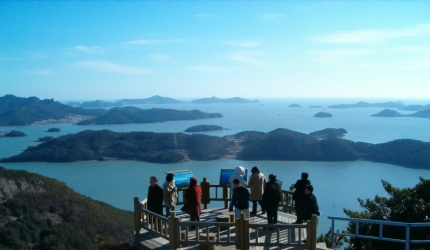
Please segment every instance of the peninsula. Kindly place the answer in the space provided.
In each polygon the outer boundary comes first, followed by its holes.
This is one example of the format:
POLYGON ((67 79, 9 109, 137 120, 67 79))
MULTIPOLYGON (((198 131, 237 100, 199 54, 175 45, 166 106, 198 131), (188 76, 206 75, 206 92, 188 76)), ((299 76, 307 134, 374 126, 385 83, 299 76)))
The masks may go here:
POLYGON ((119 107, 108 110, 106 114, 101 115, 92 119, 87 119, 76 124, 79 125, 91 125, 114 124, 148 123, 164 122, 168 121, 187 120, 208 119, 213 118, 217 118, 224 117, 219 113, 208 113, 202 112, 198 110, 184 111, 171 109, 162 109, 158 108, 148 109, 142 109, 130 106, 126 107, 119 107))
POLYGON ((259 101, 257 100, 247 100, 239 97, 235 97, 226 99, 221 99, 216 97, 213 97, 209 98, 205 98, 193 100, 191 103, 200 104, 219 103, 234 103, 238 104, 251 103, 259 103, 259 101))
POLYGON ((22 98, 11 95, 6 95, 0 98, 0 126, 23 126, 35 124, 66 122, 76 122, 85 119, 91 118, 105 113, 106 111, 102 109, 87 109, 68 106, 55 101, 52 99, 41 100, 36 97, 22 98))
POLYGON ((27 149, 18 155, 7 158, 1 159, 0 162, 67 162, 97 160, 135 160, 160 163, 177 163, 192 160, 204 161, 225 158, 234 158, 246 161, 271 160, 280 161, 347 161, 364 160, 394 164, 407 167, 430 169, 430 143, 416 140, 403 139, 377 144, 350 141, 339 138, 347 132, 343 129, 327 129, 306 134, 286 129, 280 128, 267 133, 254 131, 241 132, 234 135, 221 137, 198 134, 137 132, 119 133, 107 130, 95 131, 89 130, 56 138, 27 149))

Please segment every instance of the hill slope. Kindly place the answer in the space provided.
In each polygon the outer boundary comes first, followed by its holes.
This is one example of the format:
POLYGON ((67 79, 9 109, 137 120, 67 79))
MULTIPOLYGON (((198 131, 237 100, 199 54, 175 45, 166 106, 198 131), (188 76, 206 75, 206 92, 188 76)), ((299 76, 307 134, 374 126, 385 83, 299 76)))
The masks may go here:
POLYGON ((185 111, 170 109, 161 109, 157 108, 149 109, 142 109, 129 106, 131 107, 113 108, 111 109, 105 114, 92 119, 85 120, 78 123, 78 125, 82 125, 95 124, 99 125, 104 124, 117 124, 140 123, 150 123, 170 121, 181 120, 194 120, 201 119, 218 118, 223 116, 218 113, 205 113, 198 110, 185 111))
POLYGON ((6 95, 0 98, 0 126, 21 126, 34 124, 36 122, 49 119, 58 120, 67 118, 69 116, 99 116, 107 111, 100 109, 91 109, 77 108, 62 104, 51 99, 40 100, 40 99, 36 97, 22 98, 11 95, 6 95))
POLYGON ((53 179, 24 171, 8 170, 0 166, 0 249, 89 249, 94 243, 98 235, 102 235, 106 241, 132 244, 133 236, 133 212, 117 209, 105 203, 93 200, 75 192, 63 183, 53 179))

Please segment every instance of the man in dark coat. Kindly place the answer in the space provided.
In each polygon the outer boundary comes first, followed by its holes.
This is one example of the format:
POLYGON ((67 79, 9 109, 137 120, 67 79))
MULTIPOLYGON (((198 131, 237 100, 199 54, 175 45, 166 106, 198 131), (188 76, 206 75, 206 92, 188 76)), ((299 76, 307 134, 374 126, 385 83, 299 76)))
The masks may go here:
POLYGON ((313 193, 314 188, 313 187, 312 185, 307 185, 305 189, 305 193, 304 206, 304 215, 303 213, 304 218, 302 219, 306 220, 304 221, 311 220, 312 214, 316 214, 318 216, 320 215, 319 208, 317 202, 317 200, 313 193))
POLYGON ((233 182, 234 187, 233 190, 232 198, 232 202, 235 208, 235 214, 236 218, 239 218, 241 213, 245 213, 245 218, 249 218, 250 213, 249 212, 249 206, 250 194, 248 190, 249 189, 247 189, 241 185, 241 181, 238 179, 234 179, 233 182))
POLYGON ((265 188, 264 187, 263 200, 264 205, 265 203, 268 222, 270 224, 276 224, 277 222, 278 205, 281 200, 282 195, 281 190, 282 182, 276 180, 276 174, 270 174, 269 177, 269 182, 267 182, 265 188))
POLYGON ((297 218, 295 224, 302 224, 304 219, 303 220, 304 205, 305 193, 305 189, 306 185, 310 185, 311 183, 308 179, 308 173, 304 172, 301 175, 301 179, 297 180, 296 184, 294 184, 294 186, 295 190, 293 194, 293 198, 295 202, 295 210, 297 218))
POLYGON ((158 185, 158 178, 154 176, 150 176, 150 186, 148 187, 147 204, 147 209, 152 212, 156 213, 160 215, 163 215, 163 189, 159 186, 158 185))

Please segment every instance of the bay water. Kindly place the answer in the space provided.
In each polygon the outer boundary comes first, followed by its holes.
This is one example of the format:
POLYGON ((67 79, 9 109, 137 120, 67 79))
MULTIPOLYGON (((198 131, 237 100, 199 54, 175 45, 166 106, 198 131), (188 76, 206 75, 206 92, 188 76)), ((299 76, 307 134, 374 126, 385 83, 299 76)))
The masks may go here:
MULTIPOLYGON (((319 219, 318 234, 327 232, 331 225, 326 216, 344 216, 343 209, 361 210, 356 198, 372 198, 376 195, 386 196, 381 184, 382 179, 391 182, 394 186, 402 188, 417 185, 419 177, 430 178, 430 170, 405 168, 400 166, 363 161, 342 162, 272 161, 242 161, 230 159, 211 161, 193 161, 175 164, 160 164, 132 161, 118 161, 59 163, 0 163, 0 165, 10 169, 20 169, 37 173, 60 180, 78 192, 94 199, 106 202, 116 207, 129 210, 133 210, 133 197, 145 198, 150 176, 155 175, 164 181, 165 171, 190 169, 200 182, 204 176, 212 183, 218 184, 221 168, 234 168, 239 165, 249 169, 257 165, 266 176, 271 173, 276 173, 286 189, 300 177, 301 172, 308 172, 322 213, 319 219)), ((204 134, 219 136, 230 135, 249 130, 268 132, 277 128, 285 128, 304 133, 308 133, 327 128, 344 128, 349 132, 344 138, 354 141, 380 143, 398 139, 415 139, 430 142, 430 119, 401 117, 391 118, 371 117, 370 115, 380 112, 383 108, 330 109, 328 105, 356 102, 358 100, 324 99, 264 99, 255 104, 193 104, 189 103, 166 105, 135 105, 141 108, 168 108, 184 110, 197 109, 206 112, 219 112, 225 117, 215 119, 142 124, 79 126, 71 124, 54 124, 19 127, 0 127, 0 131, 10 131, 14 129, 25 132, 28 136, 17 138, 0 138, 0 158, 12 156, 31 146, 37 145, 36 139, 46 136, 57 136, 88 130, 107 129, 118 132, 141 131, 164 132, 182 132, 190 126, 205 124, 221 126, 229 130, 209 132, 204 134), (331 113, 333 118, 316 118, 312 116, 321 111, 331 113), (48 129, 53 127, 61 128, 61 133, 46 133, 48 129), (287 107, 294 102, 303 107, 297 108, 287 107), (311 104, 323 108, 310 108, 311 104)), ((408 100, 408 104, 429 104, 429 100, 408 100)), ((371 100, 368 102, 380 102, 386 100, 371 100)), ((412 112, 399 111, 406 114, 412 112)))

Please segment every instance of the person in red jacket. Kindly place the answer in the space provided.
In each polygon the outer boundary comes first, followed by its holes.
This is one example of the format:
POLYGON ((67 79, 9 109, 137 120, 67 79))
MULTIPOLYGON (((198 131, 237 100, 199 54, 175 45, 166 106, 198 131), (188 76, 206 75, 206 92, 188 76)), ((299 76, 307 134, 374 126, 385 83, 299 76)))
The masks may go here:
POLYGON ((193 176, 190 180, 190 184, 188 188, 184 197, 186 198, 186 203, 182 209, 181 210, 186 213, 187 213, 191 216, 190 221, 200 221, 199 217, 201 214, 201 200, 202 192, 201 188, 197 183, 197 179, 193 176))

